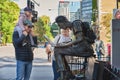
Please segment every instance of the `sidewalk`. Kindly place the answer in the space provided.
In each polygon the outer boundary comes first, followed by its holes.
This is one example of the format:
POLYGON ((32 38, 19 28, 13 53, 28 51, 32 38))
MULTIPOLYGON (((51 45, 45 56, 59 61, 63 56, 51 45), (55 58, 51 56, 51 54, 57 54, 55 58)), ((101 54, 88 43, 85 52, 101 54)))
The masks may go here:
MULTIPOLYGON (((31 76, 31 79, 29 80, 36 80, 40 79, 45 80, 51 80, 53 79, 53 75, 52 70, 51 63, 47 61, 47 54, 45 52, 45 48, 36 48, 34 51, 34 55, 33 68, 31 76)), ((1 47, 0 45, 0 80, 11 80, 15 79, 16 71, 16 63, 15 56, 14 47, 10 45, 11 46, 3 46, 1 47)))
MULTIPOLYGON (((53 74, 52 70, 51 63, 47 61, 47 54, 45 52, 45 48, 37 48, 34 50, 34 54, 33 69, 31 75, 31 76, 30 80, 42 80, 40 79, 45 80, 53 80, 53 74)), ((0 80, 11 80, 15 79, 16 71, 16 65, 15 54, 13 46, 2 46, 4 47, 0 47, 0 80)), ((92 75, 94 60, 96 60, 92 58, 90 59, 89 60, 88 69, 86 73, 87 76, 88 74, 89 79, 90 77, 91 79, 92 75)))
MULTIPOLYGON (((4 66, 5 65, 15 65, 16 64, 15 55, 14 47, 12 46, 3 46, 1 47, 0 45, 0 67, 4 66)), ((33 62, 35 62, 32 64, 37 65, 51 65, 51 63, 47 61, 47 54, 45 52, 45 48, 36 48, 34 51, 34 58, 33 62)))

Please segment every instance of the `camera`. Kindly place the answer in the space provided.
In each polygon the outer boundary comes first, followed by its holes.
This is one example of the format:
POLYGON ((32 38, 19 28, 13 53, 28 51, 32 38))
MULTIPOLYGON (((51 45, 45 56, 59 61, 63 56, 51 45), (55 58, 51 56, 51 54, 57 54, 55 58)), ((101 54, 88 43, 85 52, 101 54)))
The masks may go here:
POLYGON ((31 47, 31 43, 27 38, 27 37, 23 40, 22 45, 22 46, 27 47, 31 47))
POLYGON ((30 44, 32 43, 26 38, 24 40, 22 44, 22 46, 27 47, 37 47, 38 46, 37 37, 38 36, 34 36, 33 39, 34 44, 30 44))

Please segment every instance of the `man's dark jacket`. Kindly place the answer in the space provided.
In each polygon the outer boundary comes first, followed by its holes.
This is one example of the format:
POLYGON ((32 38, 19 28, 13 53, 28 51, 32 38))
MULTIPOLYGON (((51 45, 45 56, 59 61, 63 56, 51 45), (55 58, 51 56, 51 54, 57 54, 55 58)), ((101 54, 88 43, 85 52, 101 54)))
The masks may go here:
MULTIPOLYGON (((17 31, 14 31, 13 36, 13 44, 15 48, 15 55, 17 60, 26 61, 32 61, 33 59, 33 52, 30 44, 31 42, 30 41, 30 37, 28 36, 26 36, 22 34, 20 38, 19 35, 17 31), (23 45, 24 44, 26 45, 23 45)), ((34 37, 33 36, 33 38, 34 38, 34 37)))

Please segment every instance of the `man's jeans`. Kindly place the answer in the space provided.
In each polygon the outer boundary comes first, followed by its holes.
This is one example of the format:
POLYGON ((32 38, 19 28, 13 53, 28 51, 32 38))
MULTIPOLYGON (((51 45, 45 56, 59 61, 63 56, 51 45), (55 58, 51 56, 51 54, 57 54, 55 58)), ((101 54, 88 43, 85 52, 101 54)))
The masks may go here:
POLYGON ((57 67, 56 61, 53 60, 52 62, 52 66, 54 75, 54 80, 56 80, 60 77, 60 73, 58 71, 57 73, 57 69, 56 65, 57 67))
POLYGON ((17 70, 16 74, 17 72, 17 76, 16 80, 29 80, 32 68, 32 61, 28 62, 17 60, 17 68, 16 72, 17 70))

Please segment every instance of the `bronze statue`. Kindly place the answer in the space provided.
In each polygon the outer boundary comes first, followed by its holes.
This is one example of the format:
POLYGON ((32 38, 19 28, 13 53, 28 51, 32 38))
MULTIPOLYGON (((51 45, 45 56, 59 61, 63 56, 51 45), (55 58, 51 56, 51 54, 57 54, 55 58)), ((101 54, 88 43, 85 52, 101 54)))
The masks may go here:
POLYGON ((81 20, 76 20, 72 22, 72 23, 67 20, 66 17, 62 16, 58 16, 56 19, 56 21, 57 23, 60 28, 64 29, 68 28, 72 30, 76 40, 74 41, 72 41, 68 43, 63 43, 55 45, 55 49, 54 50, 56 62, 57 62, 58 70, 59 71, 61 72, 61 76, 63 76, 59 79, 62 80, 69 80, 75 77, 74 76, 73 74, 72 76, 72 71, 71 73, 70 68, 65 58, 65 56, 76 56, 85 57, 89 57, 93 56, 93 54, 94 52, 92 47, 91 44, 89 44, 85 38, 83 33, 82 31, 82 27, 83 25, 81 20))

